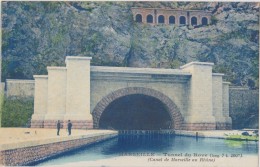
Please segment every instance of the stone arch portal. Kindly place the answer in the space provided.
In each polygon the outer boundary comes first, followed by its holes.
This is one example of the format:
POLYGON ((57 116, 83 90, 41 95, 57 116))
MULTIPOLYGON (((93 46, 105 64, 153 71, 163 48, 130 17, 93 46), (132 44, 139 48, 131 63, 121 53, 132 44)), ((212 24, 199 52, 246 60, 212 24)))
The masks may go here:
POLYGON ((149 98, 153 99, 164 106, 165 110, 166 110, 170 120, 169 127, 171 129, 180 129, 182 128, 183 118, 178 108, 172 100, 161 92, 149 88, 137 87, 128 87, 130 88, 125 88, 117 90, 113 92, 102 98, 102 100, 97 104, 92 113, 93 119, 93 125, 95 129, 101 128, 100 127, 100 121, 106 110, 113 102, 121 98, 123 98, 127 96, 131 96, 136 95, 145 96, 149 98))

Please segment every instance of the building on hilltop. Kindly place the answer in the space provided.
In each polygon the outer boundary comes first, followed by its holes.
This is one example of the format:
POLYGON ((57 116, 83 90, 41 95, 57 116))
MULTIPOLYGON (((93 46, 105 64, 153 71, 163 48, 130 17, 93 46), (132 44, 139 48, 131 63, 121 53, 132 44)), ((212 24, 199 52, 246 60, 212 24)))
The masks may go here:
POLYGON ((210 12, 199 10, 189 10, 171 9, 151 8, 145 8, 134 7, 133 6, 132 11, 134 19, 135 22, 152 24, 155 25, 160 24, 171 25, 175 25, 179 26, 184 25, 190 25, 195 26, 204 25, 208 25, 211 23, 211 19, 212 13, 210 12))

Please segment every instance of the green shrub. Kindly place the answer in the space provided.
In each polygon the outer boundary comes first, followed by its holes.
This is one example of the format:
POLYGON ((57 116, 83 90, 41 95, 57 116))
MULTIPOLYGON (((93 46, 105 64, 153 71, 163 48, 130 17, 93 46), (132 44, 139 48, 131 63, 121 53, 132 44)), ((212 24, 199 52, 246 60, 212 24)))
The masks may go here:
POLYGON ((31 99, 21 99, 23 98, 16 99, 12 99, 4 98, 3 106, 2 110, 1 125, 3 127, 24 127, 27 125, 28 121, 31 117, 33 113, 33 100, 31 99))
POLYGON ((218 19, 214 16, 212 16, 211 19, 211 24, 215 25, 218 21, 218 19))

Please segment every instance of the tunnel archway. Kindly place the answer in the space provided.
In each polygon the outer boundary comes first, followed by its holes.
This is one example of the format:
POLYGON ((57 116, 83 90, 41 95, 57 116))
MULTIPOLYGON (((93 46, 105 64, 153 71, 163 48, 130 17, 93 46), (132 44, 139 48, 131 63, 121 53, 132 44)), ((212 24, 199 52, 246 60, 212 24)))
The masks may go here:
POLYGON ((128 130, 149 130, 170 129, 172 121, 170 116, 166 108, 163 103, 159 100, 153 97, 145 95, 139 94, 132 94, 134 95, 129 95, 118 98, 108 105, 101 115, 99 123, 99 128, 104 129, 128 130))
POLYGON ((161 129, 165 128, 176 129, 181 129, 183 120, 182 116, 177 106, 173 102, 173 101, 162 93, 158 91, 152 89, 140 87, 130 87, 117 90, 113 92, 102 98, 100 102, 97 104, 92 113, 93 117, 93 126, 97 129, 101 128, 108 129, 140 129, 144 130, 147 129, 161 129), (139 105, 143 105, 141 111, 139 105), (121 109, 121 113, 117 110, 121 109), (152 116, 147 117, 148 114, 152 116), (131 108, 127 109, 127 106, 131 108), (122 124, 125 123, 125 125, 122 124))

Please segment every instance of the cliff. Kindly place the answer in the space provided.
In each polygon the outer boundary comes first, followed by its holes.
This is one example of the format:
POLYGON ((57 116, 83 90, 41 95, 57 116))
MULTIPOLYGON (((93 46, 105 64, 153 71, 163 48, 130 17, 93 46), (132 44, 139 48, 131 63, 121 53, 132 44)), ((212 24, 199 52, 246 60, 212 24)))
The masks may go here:
POLYGON ((65 56, 76 56, 80 55, 93 57, 92 65, 119 66, 144 67, 169 68, 178 68, 179 66, 192 61, 215 62, 214 72, 226 73, 225 79, 234 85, 241 86, 248 86, 251 88, 258 88, 259 23, 259 3, 233 2, 234 3, 221 2, 202 3, 186 2, 2 2, 2 54, 3 58, 2 67, 2 79, 10 78, 21 79, 31 79, 33 74, 47 74, 46 66, 64 65, 65 56), (211 20, 212 24, 195 28, 188 26, 177 26, 153 25, 138 23, 134 22, 131 7, 142 7, 146 8, 151 7, 162 8, 211 11, 213 16, 211 20))

